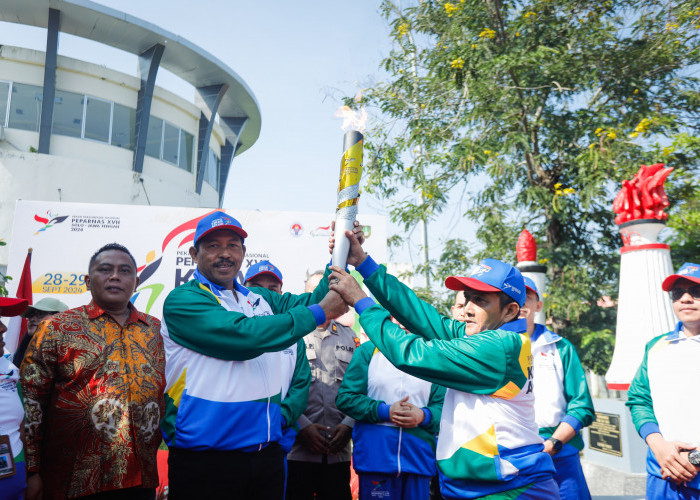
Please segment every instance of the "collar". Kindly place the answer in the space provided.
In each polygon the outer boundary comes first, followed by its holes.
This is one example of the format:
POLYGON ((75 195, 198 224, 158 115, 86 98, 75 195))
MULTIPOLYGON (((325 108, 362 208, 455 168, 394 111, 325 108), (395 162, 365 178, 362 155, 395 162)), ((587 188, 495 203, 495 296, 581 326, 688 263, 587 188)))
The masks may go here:
POLYGON ((673 331, 669 333, 666 339, 669 343, 678 341, 687 340, 694 340, 700 342, 700 335, 694 336, 687 336, 684 332, 683 324, 680 320, 673 331))
POLYGON ((510 331, 518 333, 525 333, 527 330, 527 321, 524 317, 504 324, 496 330, 501 330, 510 331))
MULTIPOLYGON (((218 297, 222 295, 228 288, 212 282, 203 275, 198 268, 193 272, 193 277, 199 281, 203 285, 209 288, 214 295, 218 297)), ((249 290, 241 285, 236 281, 234 279, 234 289, 238 292, 245 296, 249 295, 249 290)))
POLYGON ((551 344, 556 342, 562 338, 562 337, 548 329, 545 325, 540 324, 536 323, 535 328, 531 337, 531 339, 534 343, 541 335, 544 339, 544 344, 551 344))
MULTIPOLYGON (((550 344, 562 339, 559 335, 547 329, 545 325, 538 324, 536 322, 534 330, 530 338, 533 343, 538 340, 540 336, 544 335, 544 344, 550 344)), ((511 331, 518 333, 525 333, 527 330, 527 321, 524 317, 505 324, 498 329, 502 330, 511 331)))
MULTIPOLYGON (((127 307, 129 308, 130 312, 125 324, 128 323, 134 323, 140 321, 147 323, 145 315, 136 309, 134 305, 130 302, 127 307)), ((89 319, 93 320, 104 314, 109 314, 92 300, 86 307, 87 314, 89 319)))

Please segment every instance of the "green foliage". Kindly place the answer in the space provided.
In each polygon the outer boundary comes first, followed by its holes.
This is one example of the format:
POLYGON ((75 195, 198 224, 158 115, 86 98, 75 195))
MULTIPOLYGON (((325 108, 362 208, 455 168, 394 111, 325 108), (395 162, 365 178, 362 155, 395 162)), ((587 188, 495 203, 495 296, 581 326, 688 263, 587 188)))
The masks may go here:
POLYGON ((519 1, 463 0, 452 3, 424 0, 405 8, 384 0, 380 9, 390 23, 394 47, 382 64, 388 79, 364 91, 360 104, 373 109, 376 122, 366 136, 365 189, 391 201, 391 218, 407 229, 450 209, 450 196, 469 188, 471 204, 464 217, 478 222, 477 243, 449 240, 441 257, 429 264, 438 284, 447 275, 466 270, 470 262, 488 256, 515 261, 515 240, 524 227, 540 242, 539 258, 547 261, 549 288, 546 310, 558 332, 576 326, 571 335, 613 327, 609 317, 593 318, 597 298, 617 292, 620 240, 610 205, 622 180, 631 178, 642 163, 665 162, 676 169, 669 182, 671 243, 675 251, 698 256, 698 184, 700 145, 700 83, 693 73, 700 61, 700 9, 696 1, 610 0, 601 3, 576 0, 541 0, 519 1), (409 190, 415 198, 399 196, 409 190))
MULTIPOLYGON (((12 278, 0 272, 0 297, 7 297, 9 293, 6 287, 7 280, 8 281, 12 279, 12 278)), ((0 239, 0 246, 5 246, 6 244, 5 240, 0 239)))
POLYGON ((581 359, 583 365, 598 375, 605 375, 611 363, 614 348, 615 336, 612 331, 608 329, 598 331, 592 331, 583 336, 581 343, 581 349, 583 352, 581 359))

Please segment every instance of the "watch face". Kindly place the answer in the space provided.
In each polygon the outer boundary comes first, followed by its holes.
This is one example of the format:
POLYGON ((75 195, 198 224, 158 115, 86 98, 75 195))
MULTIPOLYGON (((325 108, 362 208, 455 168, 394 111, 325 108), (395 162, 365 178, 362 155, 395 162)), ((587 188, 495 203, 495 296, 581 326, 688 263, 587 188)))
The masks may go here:
POLYGON ((689 462, 693 465, 696 466, 700 466, 700 451, 693 451, 689 453, 688 458, 689 462))

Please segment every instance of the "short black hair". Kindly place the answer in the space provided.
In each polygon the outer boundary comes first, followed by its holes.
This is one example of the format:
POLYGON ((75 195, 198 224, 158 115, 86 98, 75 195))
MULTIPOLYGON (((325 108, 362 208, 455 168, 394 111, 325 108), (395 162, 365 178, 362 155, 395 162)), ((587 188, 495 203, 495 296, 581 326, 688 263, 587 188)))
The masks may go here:
MULTIPOLYGON (((500 306, 501 310, 505 309, 511 302, 517 304, 520 310, 520 305, 511 297, 504 292, 502 291, 498 291, 500 306)), ((517 319, 519 315, 519 311, 516 315, 515 319, 517 319)))
POLYGON ((118 243, 114 242, 105 245, 95 252, 90 259, 88 269, 88 274, 95 263, 96 260, 99 255, 104 252, 114 250, 120 251, 128 255, 134 265, 135 270, 139 269, 138 268, 135 259, 128 249, 124 246, 118 243))

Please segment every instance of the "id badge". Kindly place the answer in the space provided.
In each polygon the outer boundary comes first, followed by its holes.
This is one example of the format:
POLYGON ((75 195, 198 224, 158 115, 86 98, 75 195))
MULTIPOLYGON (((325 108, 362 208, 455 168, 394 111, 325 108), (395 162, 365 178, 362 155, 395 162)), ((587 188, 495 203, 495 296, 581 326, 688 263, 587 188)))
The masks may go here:
POLYGON ((16 469, 10 443, 9 436, 7 435, 0 435, 0 479, 10 477, 16 474, 16 469))

